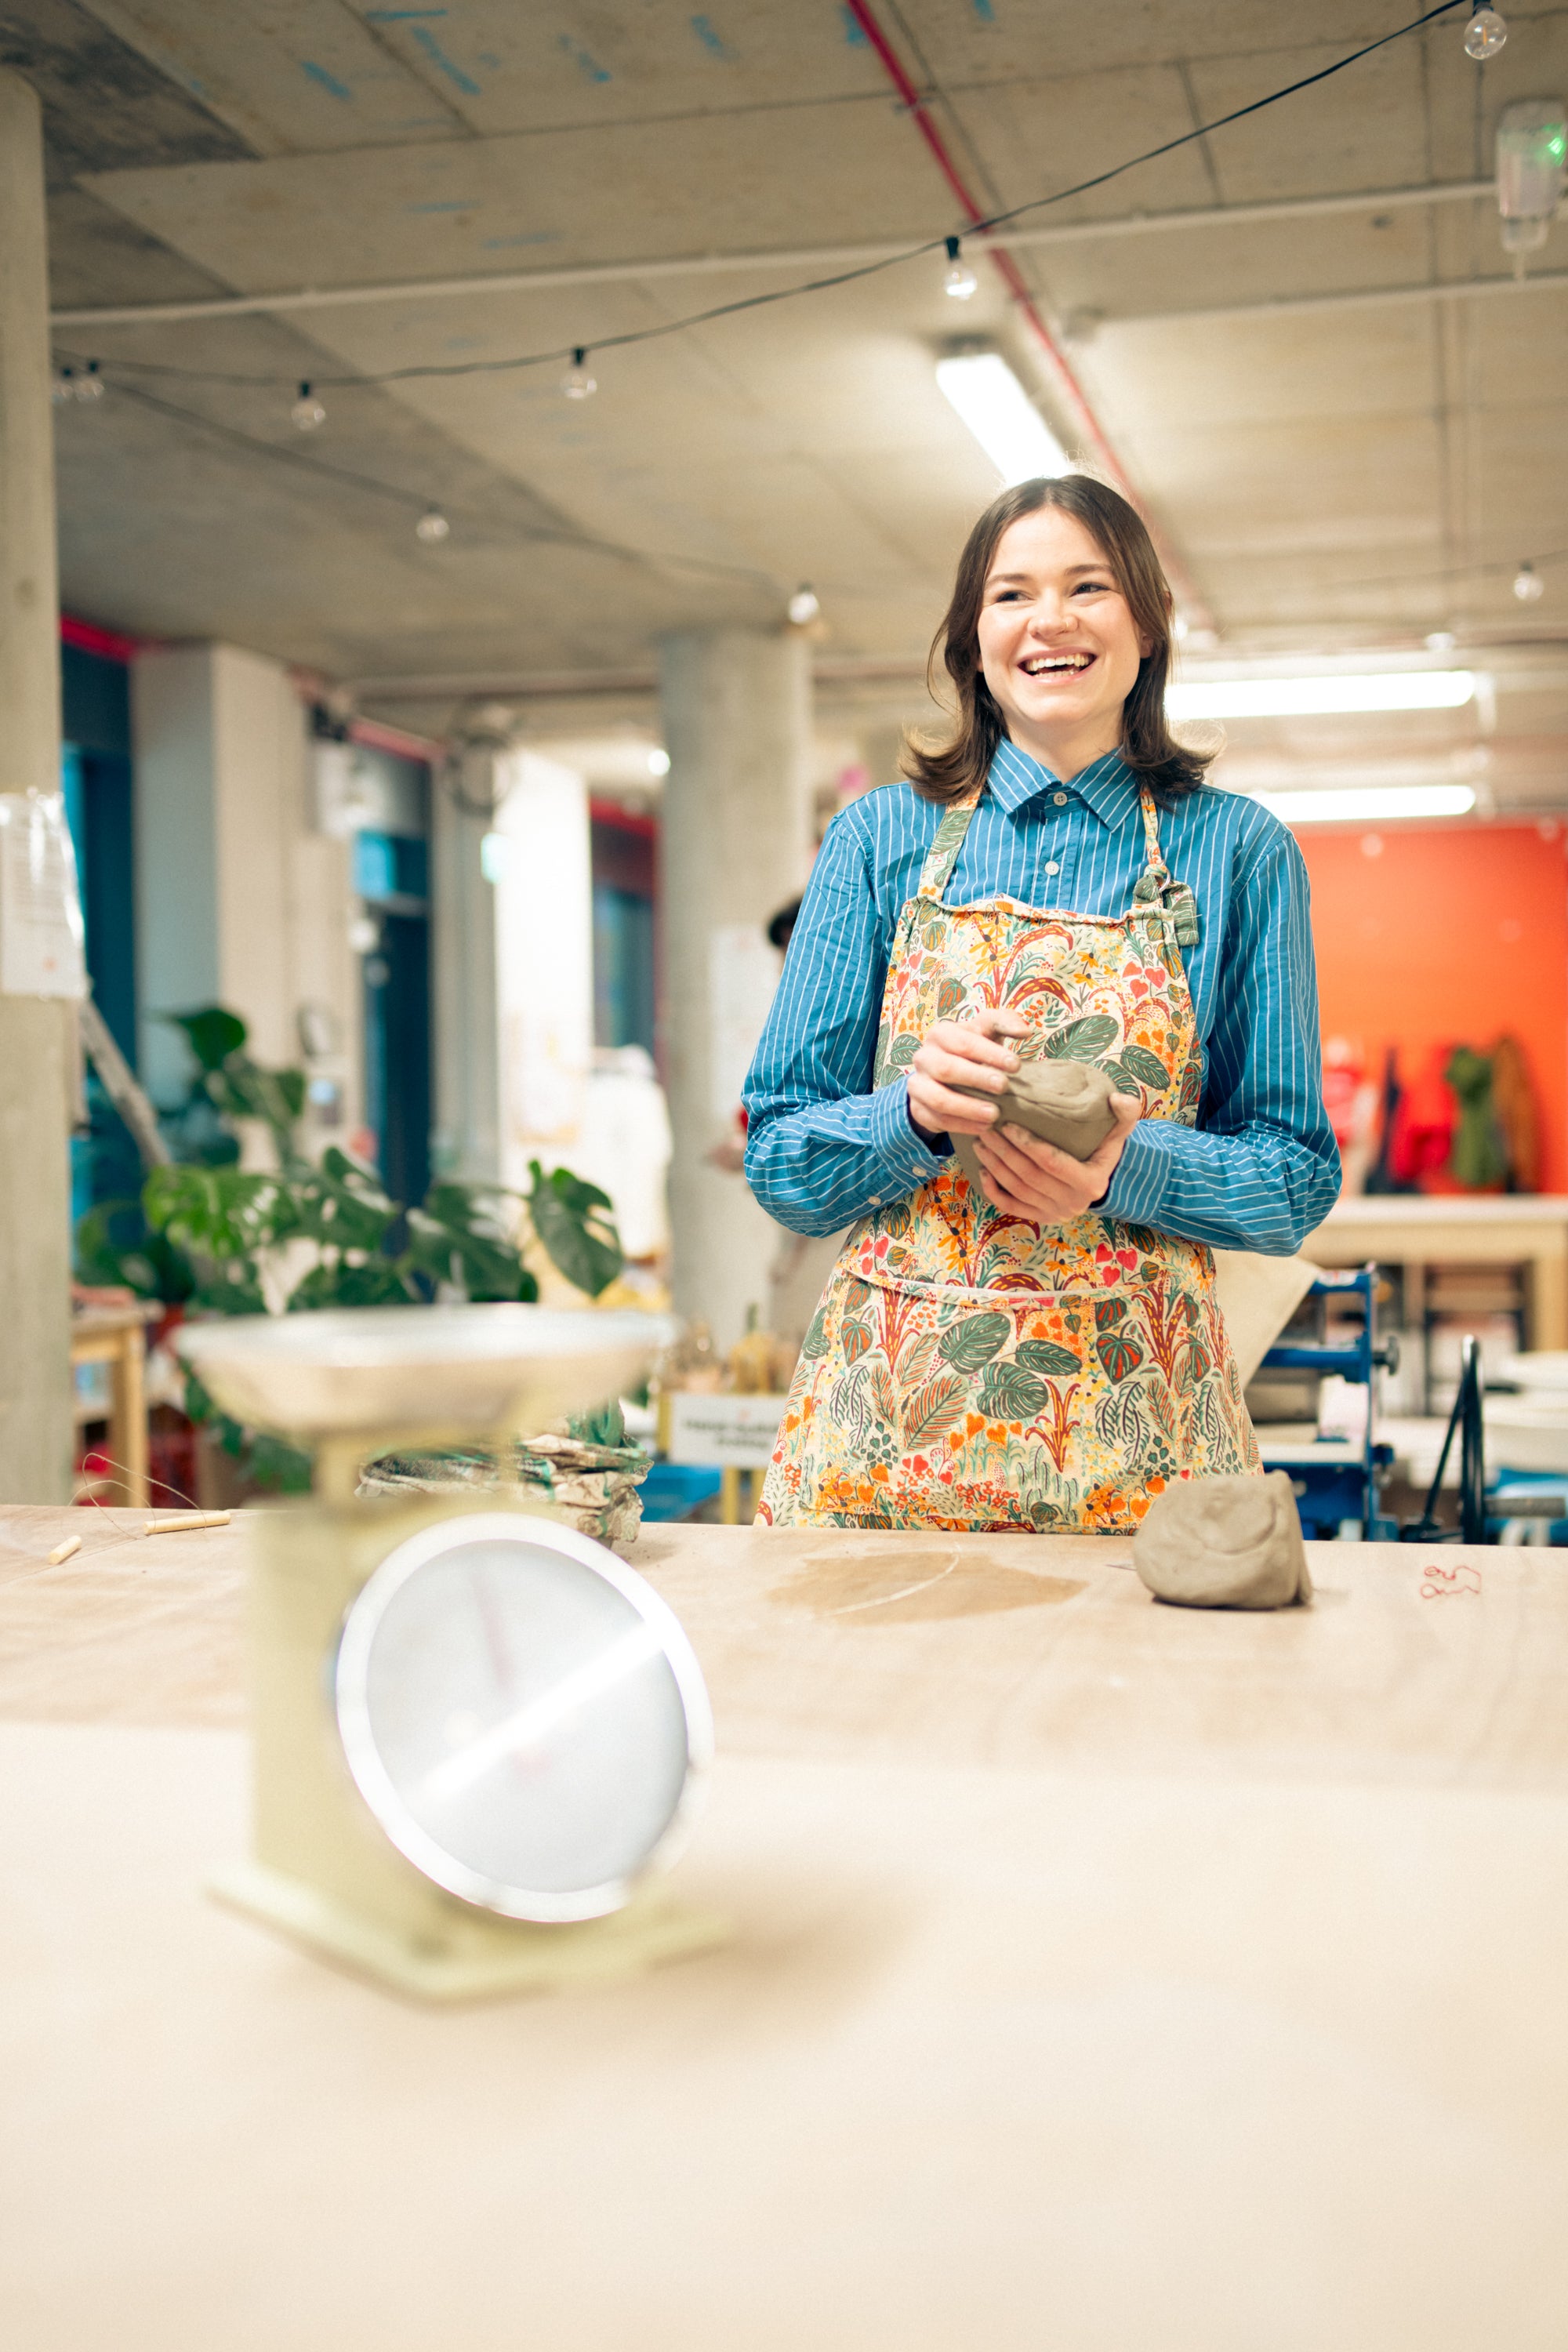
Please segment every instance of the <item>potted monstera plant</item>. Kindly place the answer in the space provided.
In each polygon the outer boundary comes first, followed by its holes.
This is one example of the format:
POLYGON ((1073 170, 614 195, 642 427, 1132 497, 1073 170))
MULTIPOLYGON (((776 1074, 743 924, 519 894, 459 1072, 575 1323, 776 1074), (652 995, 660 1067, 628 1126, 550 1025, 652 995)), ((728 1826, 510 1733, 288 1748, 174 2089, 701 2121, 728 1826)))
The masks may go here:
MULTIPOLYGON (((245 1023, 221 1007, 179 1017, 197 1063, 190 1099, 163 1124, 172 1144, 194 1155, 149 1169, 139 1196, 99 1203, 78 1223, 77 1275, 84 1284, 120 1284, 185 1318, 427 1303, 439 1299, 535 1300, 539 1284, 526 1259, 533 1239, 567 1282, 595 1298, 620 1274, 624 1259, 605 1193, 566 1171, 531 1163, 527 1192, 439 1177, 417 1205, 393 1200, 374 1171, 334 1145, 312 1161, 299 1150, 296 1138, 306 1098, 302 1071, 262 1069, 247 1054, 245 1023), (234 1123, 260 1118, 272 1132, 276 1167, 242 1169, 234 1123)), ((185 1410, 246 1488, 298 1492, 310 1483, 305 1455, 222 1414, 194 1376, 186 1376, 185 1410)))

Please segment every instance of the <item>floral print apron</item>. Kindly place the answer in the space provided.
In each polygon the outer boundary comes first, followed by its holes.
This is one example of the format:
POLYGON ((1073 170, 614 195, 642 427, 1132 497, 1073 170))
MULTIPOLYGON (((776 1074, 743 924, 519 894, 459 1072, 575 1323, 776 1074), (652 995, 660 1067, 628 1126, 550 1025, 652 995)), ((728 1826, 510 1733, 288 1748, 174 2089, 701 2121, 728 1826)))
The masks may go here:
MULTIPOLYGON (((804 1343, 759 1511, 764 1524, 1128 1533, 1171 1480, 1258 1472, 1260 1460, 1215 1295, 1212 1255, 1205 1245, 1089 1213, 1058 1226, 1038 1226, 994 1207, 951 1160, 911 1197, 879 1208, 850 1232, 804 1343)), ((1123 1092, 1142 1094, 1146 1116, 1194 1123, 1202 1086, 1202 1048, 1180 949, 1197 938, 1195 902, 1163 864, 1152 798, 1141 794, 1148 863, 1124 918, 1041 911, 1005 898, 951 908, 942 899, 979 795, 947 811, 894 935, 873 1082, 896 1082, 932 1025, 991 1006, 1014 1010, 1038 1034, 1017 1050, 1096 1062, 1123 1092)))

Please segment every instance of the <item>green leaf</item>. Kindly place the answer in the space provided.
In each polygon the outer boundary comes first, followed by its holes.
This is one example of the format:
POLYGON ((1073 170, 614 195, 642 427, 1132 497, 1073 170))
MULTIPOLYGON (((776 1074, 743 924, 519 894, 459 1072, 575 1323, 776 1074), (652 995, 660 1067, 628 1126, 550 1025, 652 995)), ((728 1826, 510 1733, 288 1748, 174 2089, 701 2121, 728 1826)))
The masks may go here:
POLYGON ((939 1354, 958 1371, 967 1373, 978 1372, 1005 1346, 1013 1328, 1010 1316, 1004 1312, 961 1312, 959 1318, 943 1333, 938 1342, 939 1354))
POLYGON ((1032 1373, 1068 1378, 1082 1370, 1080 1360, 1068 1349, 1055 1343, 1043 1340, 1026 1340, 1019 1343, 1015 1352, 1016 1361, 1032 1373))
POLYGON ((802 1344, 802 1354, 806 1359, 815 1360, 826 1356, 827 1346, 824 1307, 819 1307, 810 1323, 802 1344))
POLYGON ((1098 1297, 1093 1303, 1094 1319, 1097 1331, 1103 1331, 1112 1328, 1122 1321, 1128 1310, 1128 1302, 1124 1297, 1098 1297))
POLYGON ((868 1325, 847 1318, 841 1325, 840 1344, 846 1364, 853 1363, 871 1347, 873 1335, 868 1325))
POLYGON ((978 1409, 990 1419, 1010 1421, 1032 1421, 1043 1408, 1048 1393, 1046 1381, 1015 1362, 993 1364, 985 1373, 979 1393, 978 1409))
POLYGON ((157 1016, 184 1031, 195 1057, 204 1071, 214 1071, 246 1044, 248 1033, 246 1023, 237 1015, 215 1004, 189 1013, 157 1016))
POLYGON ((541 1244, 564 1278, 590 1297, 597 1297, 620 1273, 625 1258, 613 1223, 601 1213, 611 1205, 603 1192, 559 1168, 546 1176, 537 1160, 531 1164, 530 1213, 541 1244))
POLYGON ((100 1202, 86 1211, 75 1228, 73 1262, 77 1280, 92 1286, 126 1286, 143 1297, 175 1303, 189 1296, 196 1278, 188 1260, 162 1236, 149 1232, 138 1197, 128 1197, 100 1202))
POLYGON ((1104 1013, 1079 1017, 1050 1034, 1043 1049, 1046 1057, 1084 1061, 1091 1061, 1116 1039, 1118 1033, 1118 1024, 1114 1016, 1104 1013))
POLYGON ((196 1256, 224 1263, 247 1258, 298 1230, 293 1202, 275 1176, 230 1167, 214 1168, 172 1165, 153 1169, 143 1185, 142 1206, 149 1224, 196 1256))
POLYGON ((308 1494, 311 1482, 311 1456, 268 1433, 258 1433, 249 1438, 242 1461, 243 1474, 257 1486, 270 1492, 288 1494, 308 1494))
POLYGON ((951 975, 942 980, 939 988, 936 1011, 939 1021, 948 1021, 955 1018, 966 1001, 967 991, 962 980, 951 975))
POLYGON ((967 1391, 964 1382, 940 1375, 908 1395, 903 1407, 901 1442, 905 1452, 938 1442, 963 1417, 967 1391))
POLYGON ((1122 1049, 1120 1059, 1121 1068, 1141 1085, 1157 1092, 1163 1091, 1170 1082, 1170 1074, 1163 1064, 1147 1048, 1131 1044, 1122 1049))
POLYGON ((432 1219, 418 1210, 408 1214, 408 1236, 405 1257, 409 1267, 435 1282, 455 1284, 472 1301, 531 1300, 537 1297, 538 1284, 511 1243, 479 1233, 454 1228, 432 1219))
POLYGON ((335 1256, 325 1258, 307 1273, 287 1299, 286 1311, 292 1313, 333 1308, 416 1304, 418 1295, 402 1275, 395 1261, 375 1255, 355 1263, 335 1256))
POLYGON ((406 1257, 410 1266, 434 1281, 458 1285, 471 1301, 531 1301, 538 1297, 537 1280, 524 1264, 514 1235, 520 1195, 493 1185, 447 1179, 431 1185, 422 1208, 408 1213, 406 1257))
POLYGON ((907 1070, 911 1065, 920 1048, 921 1039, 914 1032, 906 1032, 898 1036, 893 1042, 887 1057, 888 1067, 898 1070, 907 1070))
POLYGON ((1143 1362, 1143 1349, 1135 1337, 1127 1331, 1110 1331, 1100 1334, 1096 1342, 1097 1355, 1112 1382, 1121 1382, 1143 1362))
POLYGON ((387 1194, 374 1173, 336 1147, 330 1147, 318 1169, 295 1171, 290 1181, 297 1232, 325 1248, 382 1254, 401 1210, 387 1194))
POLYGON ((267 1313, 266 1302, 258 1279, 248 1268, 242 1268, 237 1276, 221 1271, 200 1275, 188 1304, 201 1314, 219 1316, 250 1316, 267 1313))

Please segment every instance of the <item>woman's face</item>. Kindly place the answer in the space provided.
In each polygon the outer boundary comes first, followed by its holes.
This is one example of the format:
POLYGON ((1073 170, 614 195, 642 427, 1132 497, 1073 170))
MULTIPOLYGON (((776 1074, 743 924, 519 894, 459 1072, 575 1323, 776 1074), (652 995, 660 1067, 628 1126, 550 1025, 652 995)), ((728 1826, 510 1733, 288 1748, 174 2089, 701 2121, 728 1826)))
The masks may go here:
POLYGON ((977 633, 982 672, 1013 741, 1055 768, 1065 755, 1080 764, 1121 744, 1123 705, 1152 642, 1141 635, 1102 551, 1080 520, 1059 509, 1046 506, 1014 521, 999 540, 986 579, 977 633))

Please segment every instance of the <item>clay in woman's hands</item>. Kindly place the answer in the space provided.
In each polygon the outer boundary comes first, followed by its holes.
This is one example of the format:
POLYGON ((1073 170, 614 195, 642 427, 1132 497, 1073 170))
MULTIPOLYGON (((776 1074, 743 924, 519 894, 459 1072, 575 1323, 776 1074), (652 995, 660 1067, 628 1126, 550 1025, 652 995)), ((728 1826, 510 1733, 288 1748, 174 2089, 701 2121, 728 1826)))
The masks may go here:
POLYGON ((1156 1599, 1191 1606, 1271 1609, 1310 1601, 1311 1585, 1291 1481, 1284 1471, 1259 1476, 1242 1475, 1177 1482, 1155 1499, 1133 1539, 1133 1566, 1156 1599))
MULTIPOLYGON (((1009 1122, 1052 1144, 1081 1162, 1089 1160, 1116 1125, 1111 1103, 1113 1083, 1098 1066, 1069 1060, 1036 1059, 1024 1062, 999 1096, 975 1092, 977 1100, 996 1104, 998 1127, 1009 1122)), ((953 1136, 954 1151, 960 1166, 973 1186, 982 1184, 982 1171, 972 1136, 953 1136)))

